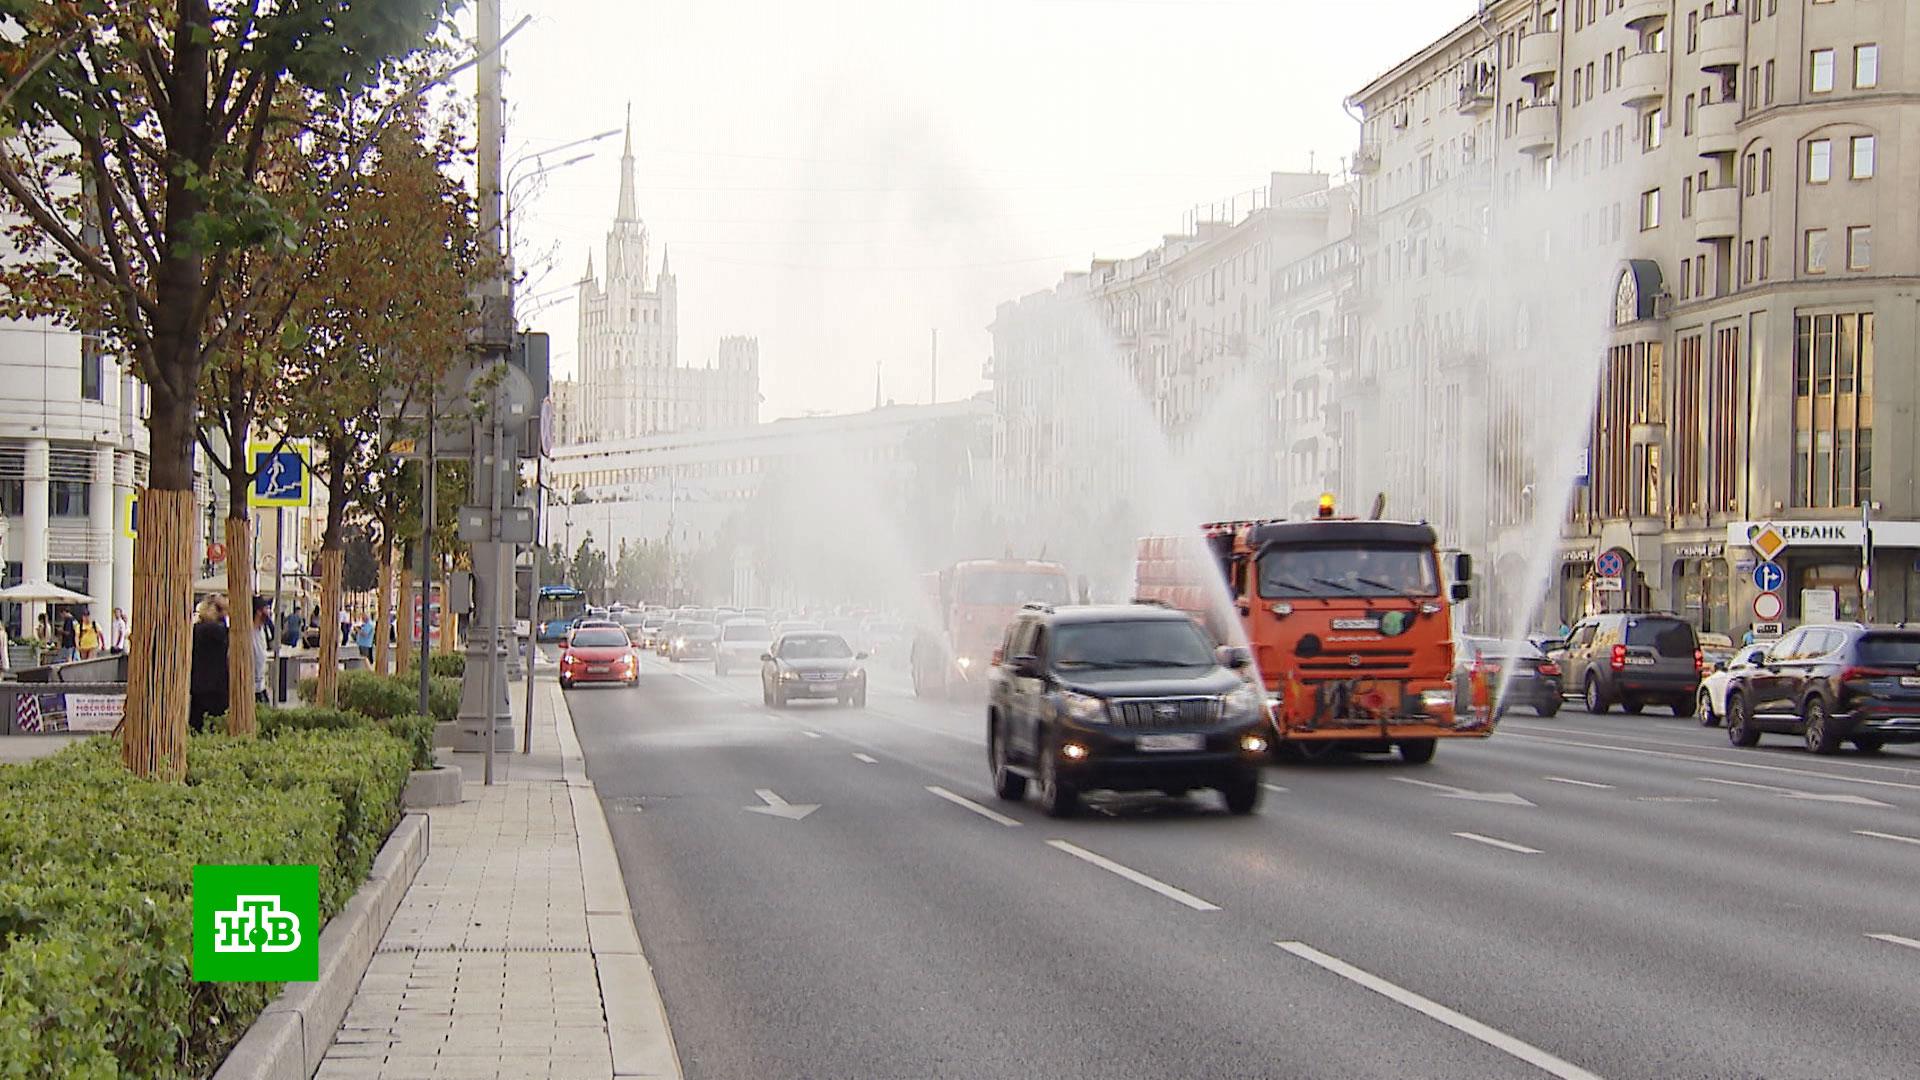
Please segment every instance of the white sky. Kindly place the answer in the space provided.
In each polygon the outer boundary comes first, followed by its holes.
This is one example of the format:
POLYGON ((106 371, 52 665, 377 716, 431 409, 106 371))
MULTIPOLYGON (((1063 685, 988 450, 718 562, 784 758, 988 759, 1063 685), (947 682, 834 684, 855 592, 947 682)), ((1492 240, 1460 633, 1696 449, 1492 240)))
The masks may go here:
MULTIPOLYGON (((995 304, 1050 285, 1094 256, 1131 256, 1178 229, 1190 208, 1264 185, 1269 171, 1336 170, 1359 138, 1341 100, 1475 11, 1475 0, 531 0, 507 0, 506 25, 534 16, 508 48, 508 159, 617 126, 632 100, 640 212, 650 231, 655 271, 664 246, 679 278, 682 362, 709 363, 723 333, 759 337, 764 418, 869 407, 879 363, 887 398, 926 401, 930 329, 940 330, 939 395, 945 400, 980 390, 995 304)), ((591 248, 598 268, 618 189, 619 138, 602 141, 594 158, 522 186, 514 236, 523 268, 553 252, 552 270, 521 295, 557 290, 530 324, 552 335, 557 371, 575 364, 573 288, 591 248)))

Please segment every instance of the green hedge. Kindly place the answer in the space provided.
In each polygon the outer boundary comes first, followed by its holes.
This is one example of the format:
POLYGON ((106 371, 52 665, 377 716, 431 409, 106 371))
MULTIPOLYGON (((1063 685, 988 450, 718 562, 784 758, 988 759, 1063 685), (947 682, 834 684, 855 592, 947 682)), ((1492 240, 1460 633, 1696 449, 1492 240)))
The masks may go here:
MULTIPOLYGON (((418 713, 418 677, 416 668, 412 676, 392 676, 363 671, 348 671, 340 673, 336 707, 360 713, 376 719, 386 719, 418 713)), ((429 712, 435 721, 451 722, 457 719, 460 705, 460 678, 431 676, 429 688, 429 712)), ((313 702, 317 694, 317 679, 310 677, 300 681, 296 690, 305 701, 313 702)))
POLYGON ((363 879, 374 854, 398 818, 411 752, 401 741, 374 730, 288 732, 269 739, 241 740, 215 735, 192 737, 186 785, 136 779, 120 765, 115 742, 91 739, 38 762, 0 768, 0 1077, 201 1077, 210 1073, 279 988, 271 984, 198 984, 191 981, 191 867, 211 863, 313 864, 320 868, 322 917, 335 913, 363 879))
MULTIPOLYGON (((446 678, 459 679, 464 676, 466 665, 465 653, 454 653, 448 654, 432 653, 429 658, 429 668, 432 676, 446 678)), ((417 657, 409 669, 409 677, 416 679, 419 671, 417 657)))
POLYGON ((351 710, 304 706, 291 708, 263 708, 257 713, 260 733, 269 737, 296 731, 330 730, 334 731, 370 728, 383 730, 405 742, 410 748, 412 769, 428 769, 434 767, 434 745, 435 723, 432 718, 411 714, 379 720, 351 710))

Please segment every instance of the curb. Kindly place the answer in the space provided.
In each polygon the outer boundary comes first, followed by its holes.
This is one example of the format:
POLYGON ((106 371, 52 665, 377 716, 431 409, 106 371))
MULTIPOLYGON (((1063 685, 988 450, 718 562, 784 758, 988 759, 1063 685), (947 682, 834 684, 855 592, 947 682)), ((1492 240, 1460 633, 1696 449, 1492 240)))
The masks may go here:
POLYGON ((376 857, 367 881, 327 924, 319 937, 320 977, 316 982, 290 983, 270 1002, 216 1071, 212 1080, 307 1080, 314 1075, 341 1024, 380 941, 428 853, 431 821, 423 814, 405 814, 376 857))
POLYGON ((411 771, 403 793, 403 805, 410 810, 457 805, 462 801, 463 771, 456 765, 440 765, 430 769, 411 771))
POLYGON ((543 687, 551 695, 565 779, 573 809, 586 906, 590 946, 599 980, 608 1027, 614 1077, 682 1080, 683 1073, 661 997, 633 925, 625 884, 609 829, 595 786, 586 776, 584 759, 563 694, 555 682, 543 687))

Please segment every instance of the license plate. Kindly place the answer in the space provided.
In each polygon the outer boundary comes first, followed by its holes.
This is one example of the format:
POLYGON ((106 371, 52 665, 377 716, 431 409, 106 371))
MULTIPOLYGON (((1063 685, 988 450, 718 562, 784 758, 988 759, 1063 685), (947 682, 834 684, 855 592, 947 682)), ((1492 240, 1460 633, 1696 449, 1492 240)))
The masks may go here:
POLYGON ((1137 748, 1144 752, 1188 752, 1201 750, 1204 745, 1203 735, 1197 734, 1148 734, 1137 736, 1137 748))
POLYGON ((1900 679, 1900 684, 1903 688, 1920 689, 1920 676, 1907 676, 1900 679))
POLYGON ((606 673, 611 670, 611 666, 606 664, 591 664, 587 666, 588 673, 606 673))
POLYGON ((1638 666, 1649 667, 1654 666, 1656 662, 1653 658, 1647 657, 1628 657, 1626 663, 1630 666, 1638 666))

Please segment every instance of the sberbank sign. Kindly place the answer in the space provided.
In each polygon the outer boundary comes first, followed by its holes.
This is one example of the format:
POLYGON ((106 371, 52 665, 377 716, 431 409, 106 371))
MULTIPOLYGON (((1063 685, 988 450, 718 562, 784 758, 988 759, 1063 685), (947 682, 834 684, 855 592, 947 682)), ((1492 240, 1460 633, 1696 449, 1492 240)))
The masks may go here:
MULTIPOLYGON (((1863 539, 1863 529, 1859 520, 1799 521, 1734 521, 1726 526, 1729 551, 1748 549, 1756 536, 1769 527, 1789 546, 1859 547, 1863 539)), ((1920 522, 1897 520, 1876 520, 1873 524, 1875 546, 1881 548, 1920 548, 1920 522)))

